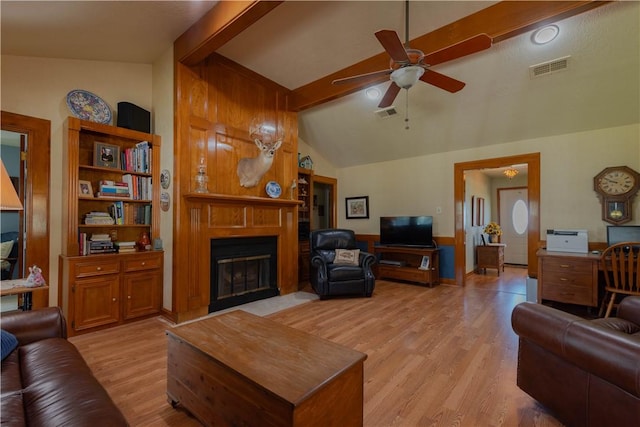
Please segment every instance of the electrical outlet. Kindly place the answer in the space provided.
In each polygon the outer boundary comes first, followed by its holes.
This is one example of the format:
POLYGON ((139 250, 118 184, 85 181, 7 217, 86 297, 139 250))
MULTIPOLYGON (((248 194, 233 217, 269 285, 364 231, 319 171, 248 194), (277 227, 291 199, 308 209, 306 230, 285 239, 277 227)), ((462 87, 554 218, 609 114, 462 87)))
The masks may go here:
POLYGON ((437 208, 436 206, 436 212, 437 214, 441 214, 442 212, 442 207, 438 206, 437 208))

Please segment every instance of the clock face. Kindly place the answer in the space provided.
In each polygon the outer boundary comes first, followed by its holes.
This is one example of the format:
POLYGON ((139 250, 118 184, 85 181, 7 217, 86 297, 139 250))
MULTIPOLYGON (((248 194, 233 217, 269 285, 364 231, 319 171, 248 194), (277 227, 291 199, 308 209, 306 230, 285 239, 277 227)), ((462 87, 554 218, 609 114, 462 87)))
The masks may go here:
POLYGON ((598 182, 598 186, 603 193, 610 195, 622 195, 632 190, 636 184, 634 175, 624 170, 612 170, 601 177, 598 182))

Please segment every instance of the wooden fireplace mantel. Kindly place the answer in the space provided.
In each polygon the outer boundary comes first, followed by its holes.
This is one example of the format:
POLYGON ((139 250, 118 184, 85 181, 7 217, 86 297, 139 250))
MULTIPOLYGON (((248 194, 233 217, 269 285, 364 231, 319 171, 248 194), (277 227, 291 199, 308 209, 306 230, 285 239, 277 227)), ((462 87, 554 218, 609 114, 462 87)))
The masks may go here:
POLYGON ((187 201, 193 203, 207 203, 211 202, 216 203, 248 203, 254 205, 268 205, 291 206, 301 205, 303 201, 296 200, 250 196, 245 196, 225 194, 207 193, 186 193, 184 196, 187 201))
POLYGON ((183 211, 188 221, 189 227, 183 229, 180 248, 185 248, 188 255, 185 259, 185 269, 180 277, 181 283, 188 283, 185 306, 174 318, 177 323, 206 315, 211 301, 210 279, 211 253, 211 240, 221 238, 271 236, 277 237, 277 284, 280 294, 287 294, 297 291, 298 284, 297 259, 298 250, 297 229, 297 211, 300 201, 286 198, 274 198, 255 196, 212 193, 201 193, 189 192, 183 194, 180 199, 185 207, 183 211))

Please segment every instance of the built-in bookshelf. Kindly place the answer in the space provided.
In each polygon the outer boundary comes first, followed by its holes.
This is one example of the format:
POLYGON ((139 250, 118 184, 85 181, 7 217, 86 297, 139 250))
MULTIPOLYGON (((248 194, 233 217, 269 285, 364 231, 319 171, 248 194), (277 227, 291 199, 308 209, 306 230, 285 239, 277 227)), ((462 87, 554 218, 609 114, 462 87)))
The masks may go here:
POLYGON ((68 335, 73 335, 111 326, 157 314, 161 310, 163 274, 163 251, 153 249, 152 239, 159 237, 159 194, 160 136, 69 117, 66 121, 63 157, 64 164, 63 213, 62 251, 59 275, 60 290, 58 302, 68 320, 68 335))
POLYGON ((159 237, 159 214, 157 210, 159 198, 159 136, 136 131, 82 120, 70 117, 67 121, 65 151, 64 155, 67 187, 64 199, 67 204, 66 216, 62 221, 68 226, 63 236, 63 256, 87 255, 81 248, 81 243, 95 235, 109 234, 114 242, 138 240, 141 233, 146 232, 150 238, 159 237))

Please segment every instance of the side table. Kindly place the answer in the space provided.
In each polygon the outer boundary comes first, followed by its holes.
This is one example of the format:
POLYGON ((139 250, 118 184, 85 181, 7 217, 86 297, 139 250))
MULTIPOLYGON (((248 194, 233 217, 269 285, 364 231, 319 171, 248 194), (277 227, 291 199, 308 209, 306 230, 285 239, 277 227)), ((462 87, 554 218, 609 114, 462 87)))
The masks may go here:
POLYGON ((497 273, 499 277, 501 269, 504 273, 504 249, 507 244, 495 243, 490 243, 487 245, 476 247, 477 268, 479 272, 481 268, 486 275, 486 268, 493 268, 497 269, 497 273))
POLYGON ((14 280, 6 280, 0 281, 0 296, 18 295, 22 294, 22 304, 18 307, 25 311, 29 311, 32 307, 32 292, 43 290, 50 288, 47 285, 35 287, 25 286, 28 284, 27 279, 16 279, 14 280))

